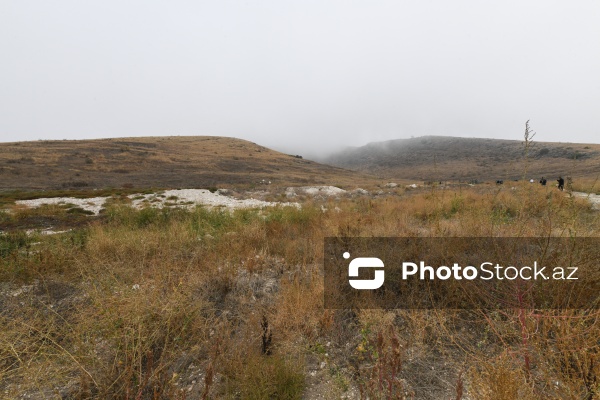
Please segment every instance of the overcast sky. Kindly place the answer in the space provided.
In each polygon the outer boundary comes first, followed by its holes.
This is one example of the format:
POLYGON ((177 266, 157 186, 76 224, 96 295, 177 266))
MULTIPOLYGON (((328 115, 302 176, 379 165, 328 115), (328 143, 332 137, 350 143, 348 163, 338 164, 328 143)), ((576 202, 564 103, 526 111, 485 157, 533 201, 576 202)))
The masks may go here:
POLYGON ((508 0, 497 1, 349 0, 178 1, 0 0, 0 141, 172 135, 222 135, 242 138, 284 151, 309 154, 366 142, 426 135, 441 135, 521 139, 526 119, 530 119, 538 141, 600 142, 600 1, 508 0))

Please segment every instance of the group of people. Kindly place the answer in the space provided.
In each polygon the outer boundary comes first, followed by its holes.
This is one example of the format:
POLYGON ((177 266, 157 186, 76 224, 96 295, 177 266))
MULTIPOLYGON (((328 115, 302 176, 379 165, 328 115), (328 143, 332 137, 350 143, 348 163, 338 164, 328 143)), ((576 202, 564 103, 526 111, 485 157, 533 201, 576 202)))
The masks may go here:
MULTIPOLYGON (((561 176, 557 179, 558 185, 558 189, 562 191, 564 190, 564 186, 565 182, 564 178, 561 176)), ((542 186, 546 186, 547 182, 546 178, 542 177, 539 182, 542 186)), ((497 185, 501 185, 504 183, 503 180, 497 180, 496 183, 497 185)), ((535 183, 534 179, 530 179, 529 183, 535 183)))
MULTIPOLYGON (((565 190, 565 181, 562 176, 559 176, 556 182, 558 182, 558 189, 561 190, 565 190)), ((546 186, 546 182, 547 184, 548 182, 542 175, 542 179, 540 179, 540 183, 542 186, 546 186)), ((495 185, 501 185, 505 182, 502 180, 497 180, 495 185)), ((532 178, 531 180, 530 178, 529 183, 531 183, 535 182, 532 178)))
MULTIPOLYGON (((558 185, 558 189, 562 191, 564 188, 565 180, 561 177, 563 176, 559 176, 558 180, 557 178, 558 185)), ((540 181, 539 181, 542 186, 546 186, 547 182, 548 181, 544 178, 546 177, 542 177, 540 181)))

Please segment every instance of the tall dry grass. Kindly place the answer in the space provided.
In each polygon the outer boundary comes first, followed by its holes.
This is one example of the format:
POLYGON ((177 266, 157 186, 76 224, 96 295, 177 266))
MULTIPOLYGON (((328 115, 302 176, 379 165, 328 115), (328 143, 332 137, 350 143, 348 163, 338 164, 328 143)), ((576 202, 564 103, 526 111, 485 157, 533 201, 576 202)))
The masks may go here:
MULTIPOLYGON (((381 198, 334 199, 305 203, 300 210, 292 207, 260 210, 152 209, 137 210, 115 203, 102 218, 87 227, 56 236, 27 235, 17 232, 1 236, 0 287, 0 394, 8 399, 24 395, 36 397, 156 399, 185 398, 300 398, 309 392, 313 374, 323 381, 324 395, 334 399, 344 393, 373 398, 470 398, 487 399, 532 398, 594 398, 598 393, 600 323, 594 310, 556 314, 524 309, 488 312, 447 310, 335 311, 324 309, 322 269, 324 236, 598 236, 598 216, 584 200, 571 198, 553 188, 527 184, 515 186, 450 190, 434 189, 381 198)), ((19 216, 3 215, 6 220, 19 216)))

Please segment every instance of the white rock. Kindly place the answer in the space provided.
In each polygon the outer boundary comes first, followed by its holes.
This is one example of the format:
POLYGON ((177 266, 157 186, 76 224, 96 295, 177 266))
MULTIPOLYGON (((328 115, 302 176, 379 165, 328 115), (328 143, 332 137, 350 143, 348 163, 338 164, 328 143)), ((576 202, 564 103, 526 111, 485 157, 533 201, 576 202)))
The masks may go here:
MULTIPOLYGON (((160 195, 154 194, 133 194, 128 196, 132 201, 131 203, 133 207, 142 208, 148 205, 153 207, 162 208, 169 197, 176 197, 179 203, 189 203, 187 204, 178 204, 177 207, 192 207, 198 204, 213 207, 225 207, 230 209, 245 208, 261 208, 279 205, 300 208, 299 203, 281 202, 270 202, 254 199, 247 199, 241 200, 226 196, 218 192, 212 194, 209 190, 203 189, 180 189, 176 190, 168 190, 160 195)), ((37 207, 43 204, 64 204, 69 203, 92 212, 97 216, 103 207, 108 197, 99 197, 84 199, 65 197, 60 197, 56 198, 43 198, 31 200, 17 200, 16 204, 24 205, 30 207, 37 207)))
POLYGON ((103 207, 107 197, 99 197, 80 199, 82 198, 62 197, 56 197, 54 198, 43 198, 28 200, 17 200, 14 204, 23 205, 34 208, 46 204, 50 205, 55 204, 65 204, 69 203, 88 211, 92 211, 97 216, 103 207))
POLYGON ((296 188, 290 187, 286 189, 286 193, 295 193, 300 192, 305 194, 314 196, 318 195, 327 196, 333 196, 340 195, 346 193, 346 190, 333 186, 306 186, 304 187, 298 187, 296 188))

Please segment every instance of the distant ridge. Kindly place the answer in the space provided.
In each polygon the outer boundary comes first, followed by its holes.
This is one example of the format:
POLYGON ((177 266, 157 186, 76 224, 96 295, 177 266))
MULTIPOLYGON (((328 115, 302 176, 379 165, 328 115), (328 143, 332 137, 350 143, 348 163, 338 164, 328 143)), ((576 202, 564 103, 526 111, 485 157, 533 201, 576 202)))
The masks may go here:
POLYGON ((589 176, 600 173, 600 144, 555 143, 551 142, 534 142, 530 150, 527 164, 524 158, 524 146, 523 141, 491 139, 432 136, 425 136, 416 138, 374 142, 361 147, 349 148, 323 159, 325 163, 371 174, 389 179, 438 180, 475 180, 522 179, 527 168, 526 178, 537 178, 544 176, 549 179, 555 179, 558 175, 589 176))
POLYGON ((43 141, 0 143, 0 189, 51 189, 123 187, 199 188, 233 185, 255 186, 263 184, 286 185, 326 184, 353 185, 361 181, 372 181, 371 177, 336 167, 321 164, 304 159, 300 156, 284 154, 245 140, 225 137, 203 136, 178 136, 174 137, 145 137, 85 140, 43 141))

